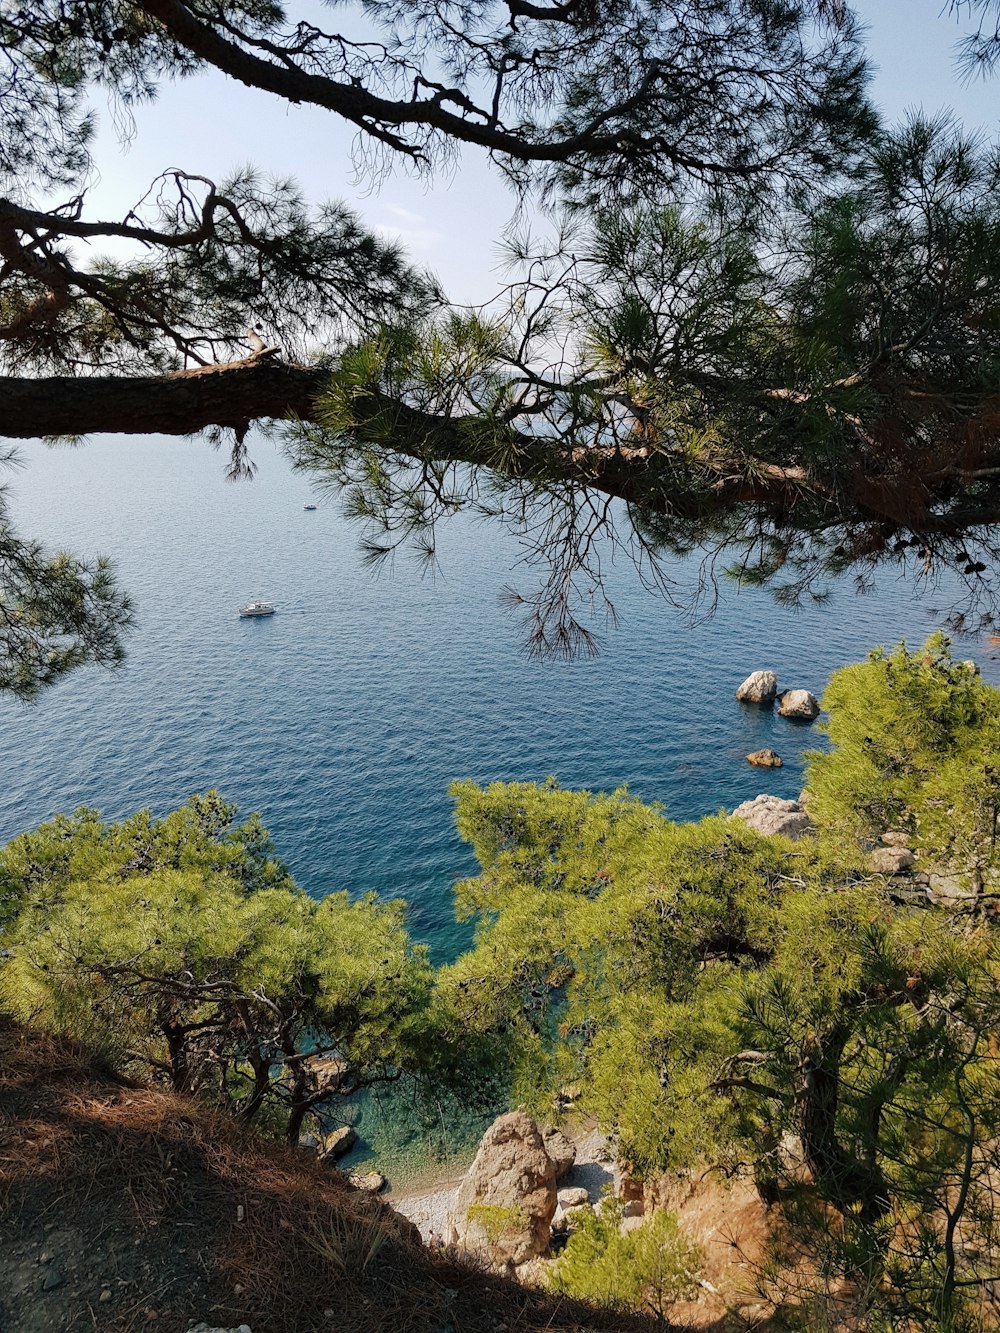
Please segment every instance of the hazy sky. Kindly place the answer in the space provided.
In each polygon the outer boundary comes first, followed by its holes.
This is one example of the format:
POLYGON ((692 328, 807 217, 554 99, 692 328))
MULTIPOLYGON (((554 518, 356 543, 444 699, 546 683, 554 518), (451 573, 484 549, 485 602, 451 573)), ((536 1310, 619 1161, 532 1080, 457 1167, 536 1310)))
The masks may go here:
MULTIPOLYGON (((163 86, 156 104, 142 110, 135 139, 124 155, 115 140, 106 114, 99 161, 101 176, 93 201, 101 215, 125 212, 156 173, 174 165, 219 179, 234 167, 252 160, 264 172, 296 176, 309 198, 343 198, 353 203, 369 224, 401 239, 413 259, 434 269, 455 301, 483 300, 496 286, 497 238, 513 207, 513 198, 480 152, 467 148, 457 166, 430 183, 397 171, 376 191, 357 186, 351 166, 352 130, 332 114, 320 110, 296 108, 214 74, 163 86)), ((876 68, 873 96, 888 118, 896 119, 915 107, 931 112, 950 107, 966 122, 997 136, 1000 117, 1000 78, 964 85, 954 63, 954 46, 964 27, 942 9, 942 0, 866 0, 854 6, 869 28, 869 47, 876 68)), ((292 0, 288 8, 298 13, 303 5, 292 0)))

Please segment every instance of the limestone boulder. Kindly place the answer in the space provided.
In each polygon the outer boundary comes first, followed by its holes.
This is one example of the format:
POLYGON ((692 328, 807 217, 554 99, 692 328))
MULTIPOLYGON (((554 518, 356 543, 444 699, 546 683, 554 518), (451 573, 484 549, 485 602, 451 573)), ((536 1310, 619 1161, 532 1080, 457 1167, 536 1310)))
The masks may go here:
POLYGON ((572 1169, 576 1159, 576 1147, 573 1141, 558 1127, 551 1125, 545 1125, 541 1132, 546 1153, 552 1161, 555 1171, 555 1177, 558 1182, 572 1169))
POLYGON ((347 1125, 335 1128, 325 1135, 322 1141, 320 1151, 324 1158, 336 1159, 348 1153, 355 1145, 357 1141, 357 1133, 352 1126, 347 1125))
POLYGON ((794 690, 787 690, 781 695, 778 711, 781 716, 798 720, 813 721, 820 713, 819 702, 813 694, 806 690, 794 690))
POLYGON ((773 749, 764 748, 747 754, 746 759, 752 766, 767 767, 780 767, 784 765, 781 758, 773 749))
POLYGON ((363 1173, 353 1173, 348 1178, 350 1182, 356 1189, 373 1194, 381 1192, 387 1185, 387 1180, 383 1174, 376 1170, 363 1173))
POLYGON ((759 670, 754 672, 742 682, 736 691, 736 697, 738 701, 768 707, 772 705, 776 696, 778 683, 776 674, 768 670, 759 670))
POLYGON ((905 847, 891 846, 884 846, 874 850, 871 854, 870 861, 873 870, 880 873, 891 875, 901 874, 911 870, 915 863, 914 854, 905 847))
POLYGON ((800 801, 786 799, 766 794, 761 794, 752 800, 742 803, 733 813, 733 817, 740 819, 757 832, 767 835, 778 834, 796 840, 812 832, 814 828, 813 822, 806 813, 800 801))
POLYGON ((568 1187, 558 1190, 558 1204, 565 1211, 578 1206, 589 1203, 589 1193, 584 1187, 568 1187))
POLYGON ((557 1202, 555 1165, 546 1150, 542 1133, 534 1119, 518 1110, 499 1117, 483 1136, 474 1160, 460 1186, 445 1227, 445 1242, 468 1252, 479 1261, 497 1269, 524 1264, 548 1251, 551 1225, 557 1202))

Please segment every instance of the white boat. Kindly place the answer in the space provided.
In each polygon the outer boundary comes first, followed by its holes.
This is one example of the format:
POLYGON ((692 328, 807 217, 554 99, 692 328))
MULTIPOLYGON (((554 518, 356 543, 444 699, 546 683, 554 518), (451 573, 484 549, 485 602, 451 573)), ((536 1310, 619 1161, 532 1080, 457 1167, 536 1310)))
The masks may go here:
POLYGON ((309 511, 313 511, 317 509, 317 505, 313 503, 305 503, 303 506, 304 510, 309 511))
POLYGON ((253 618, 270 616, 274 614, 276 609, 272 603, 262 599, 255 599, 239 609, 239 616, 242 618, 253 618))

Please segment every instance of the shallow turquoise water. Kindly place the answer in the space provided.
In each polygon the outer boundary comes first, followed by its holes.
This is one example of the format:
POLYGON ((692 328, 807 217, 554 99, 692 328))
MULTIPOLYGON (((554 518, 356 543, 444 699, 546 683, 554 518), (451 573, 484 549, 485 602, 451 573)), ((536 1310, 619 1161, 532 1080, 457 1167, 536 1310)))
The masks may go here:
MULTIPOLYGON (((774 666, 783 684, 821 691, 831 669, 862 656, 874 643, 924 639, 936 620, 906 585, 891 580, 875 595, 859 599, 849 592, 797 614, 780 609, 764 594, 727 592, 713 620, 696 626, 642 589, 630 569, 612 571, 621 625, 593 662, 531 664, 522 656, 520 627, 498 601, 504 584, 531 586, 531 571, 514 569, 517 549, 493 528, 459 519, 445 531, 438 577, 424 579, 405 558, 378 580, 361 568, 356 533, 327 503, 308 513, 309 487, 268 444, 257 447, 260 476, 252 484, 226 484, 220 457, 203 444, 174 440, 101 440, 76 450, 25 447, 26 468, 11 475, 12 511, 21 530, 80 551, 113 555, 138 605, 139 625, 122 673, 87 670, 67 679, 31 708, 0 700, 0 839, 85 802, 115 819, 145 804, 163 812, 210 785, 264 818, 298 880, 315 895, 337 888, 404 896, 411 905, 411 929, 441 958, 453 955, 467 936, 451 917, 450 885, 475 865, 454 832, 447 786, 453 778, 541 780, 552 773, 566 786, 608 789, 624 783, 677 818, 695 818, 768 790, 794 796, 801 786, 801 751, 820 742, 816 731, 736 704, 732 691, 750 669, 774 666), (273 599, 280 611, 269 621, 240 621, 236 608, 257 593, 273 599), (761 773, 745 763, 745 753, 766 744, 783 754, 785 768, 761 773)), ((963 646, 995 680, 998 666, 974 646, 963 646)))

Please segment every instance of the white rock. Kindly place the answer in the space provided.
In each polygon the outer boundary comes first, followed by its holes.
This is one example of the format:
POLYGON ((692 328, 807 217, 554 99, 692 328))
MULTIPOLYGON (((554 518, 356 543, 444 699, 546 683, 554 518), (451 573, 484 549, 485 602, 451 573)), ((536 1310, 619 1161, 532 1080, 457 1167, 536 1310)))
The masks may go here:
POLYGON ((781 695, 778 711, 780 716, 811 721, 819 715, 820 707, 817 699, 812 693, 806 690, 787 690, 781 695))
POLYGON ((772 705, 776 696, 778 683, 776 674, 768 670, 759 670, 754 672, 742 682, 736 691, 736 697, 738 701, 768 706, 772 705))
POLYGON ((387 1181, 384 1175, 376 1169, 368 1172, 351 1174, 348 1178, 351 1184, 357 1189, 371 1193, 378 1193, 386 1187, 387 1181))
POLYGON ((583 1204, 589 1203, 589 1193, 584 1187, 568 1187, 558 1191, 557 1197, 559 1206, 565 1211, 583 1204))
POLYGON ((877 872, 890 875, 902 873, 912 868, 915 863, 915 859, 913 853, 904 847, 892 846, 884 846, 874 850, 871 854, 870 863, 873 869, 877 872))
POLYGON ((744 802, 733 813, 733 817, 740 819, 757 832, 767 835, 779 834, 795 840, 813 831, 814 825, 799 801, 788 800, 767 794, 761 794, 752 800, 744 802))
POLYGON ((546 1124, 541 1131, 545 1151, 552 1161, 555 1171, 556 1181, 561 1180, 572 1168, 576 1159, 576 1147, 572 1140, 558 1127, 546 1124))
POLYGON ((555 1169, 535 1120, 520 1110, 500 1116, 483 1136, 475 1158, 461 1184, 446 1225, 445 1242, 465 1250, 492 1267, 523 1264, 548 1251, 551 1223, 557 1204, 555 1169))

